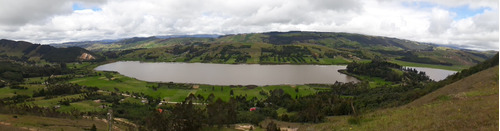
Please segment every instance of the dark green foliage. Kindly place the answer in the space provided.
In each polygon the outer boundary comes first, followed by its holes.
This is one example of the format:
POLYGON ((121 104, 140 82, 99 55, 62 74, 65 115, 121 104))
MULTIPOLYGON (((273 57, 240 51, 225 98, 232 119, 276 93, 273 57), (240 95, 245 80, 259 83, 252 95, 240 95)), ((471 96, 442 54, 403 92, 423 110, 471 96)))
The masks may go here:
POLYGON ((6 71, 8 72, 3 72, 1 75, 2 78, 9 80, 18 82, 22 82, 23 81, 23 77, 22 74, 16 72, 6 71))
POLYGON ((31 77, 49 76, 54 75, 58 75, 62 74, 71 73, 72 71, 68 69, 64 69, 59 66, 61 65, 49 65, 39 66, 27 64, 21 64, 16 62, 10 61, 1 61, 0 59, 0 80, 2 80, 7 83, 19 83, 24 81, 24 78, 31 77))
POLYGON ((31 101, 32 100, 30 96, 26 95, 21 95, 17 94, 17 95, 10 97, 8 97, 0 99, 0 106, 5 105, 20 103, 27 101, 31 101))
POLYGON ((149 106, 145 106, 137 103, 122 103, 118 104, 113 104, 112 108, 113 110, 113 115, 116 117, 126 118, 126 119, 134 121, 139 122, 143 121, 146 116, 150 115, 149 112, 150 112, 154 109, 153 108, 149 106))
POLYGON ((58 104, 68 106, 70 105, 71 101, 66 99, 62 99, 64 100, 60 100, 58 103, 58 104))
POLYGON ((237 109, 235 101, 225 102, 223 102, 220 98, 215 101, 215 102, 208 104, 206 108, 207 110, 207 123, 210 125, 217 125, 221 128, 223 124, 232 124, 236 122, 237 113, 236 109, 237 109))
POLYGON ((111 81, 113 77, 113 75, 107 72, 105 72, 104 75, 109 81, 111 81))
POLYGON ((95 89, 93 88, 85 88, 79 85, 75 84, 63 83, 65 84, 49 84, 46 89, 42 89, 34 92, 33 96, 35 97, 42 96, 54 96, 70 94, 77 94, 87 92, 94 92, 95 89))
POLYGON ((347 72, 360 75, 365 75, 375 77, 379 77, 389 81, 401 81, 401 77, 397 73, 392 70, 393 69, 401 70, 401 66, 396 64, 387 62, 382 60, 373 60, 372 62, 368 63, 361 63, 353 62, 347 65, 347 72))
POLYGON ((97 131, 97 129, 95 125, 96 124, 92 124, 92 128, 91 126, 90 131, 97 131))
POLYGON ((274 46, 270 48, 262 48, 261 51, 261 56, 259 57, 260 63, 268 63, 272 61, 286 62, 297 63, 306 63, 304 57, 315 57, 317 56, 313 55, 311 51, 306 48, 301 46, 291 45, 282 45, 280 46, 274 46))
POLYGON ((2 80, 0 80, 0 88, 1 88, 5 87, 6 83, 2 80))
MULTIPOLYGON (((43 54, 42 58, 50 62, 74 62, 79 60, 78 57, 83 53, 94 54, 90 52, 85 50, 85 49, 78 47, 59 48, 55 48, 47 45, 42 45, 42 47, 46 47, 50 50, 47 52, 43 52, 46 54, 43 54)), ((92 56, 96 56, 95 54, 92 56)))
POLYGON ((348 73, 352 73, 358 75, 364 75, 372 77, 379 77, 384 79, 388 81, 398 82, 402 82, 414 84, 423 81, 428 81, 430 80, 428 76, 423 72, 419 72, 414 69, 407 68, 403 68, 399 65, 392 63, 379 59, 375 59, 368 63, 361 63, 353 62, 349 64, 348 63, 347 69, 346 69, 348 73), (398 71, 402 72, 402 75, 397 72, 398 71))
POLYGON ((172 110, 167 110, 160 112, 155 111, 145 119, 147 129, 150 130, 168 131, 172 130, 179 131, 191 131, 200 130, 204 119, 203 110, 196 107, 191 103, 187 103, 183 102, 184 103, 176 104, 172 110))
POLYGON ((270 106, 274 106, 285 107, 287 103, 289 103, 293 102, 293 100, 290 95, 284 92, 284 90, 280 89, 277 89, 269 91, 269 95, 265 102, 267 102, 270 106))
POLYGON ((237 116, 238 120, 238 123, 250 123, 256 125, 260 124, 258 123, 260 122, 266 118, 267 116, 256 111, 239 111, 237 116))

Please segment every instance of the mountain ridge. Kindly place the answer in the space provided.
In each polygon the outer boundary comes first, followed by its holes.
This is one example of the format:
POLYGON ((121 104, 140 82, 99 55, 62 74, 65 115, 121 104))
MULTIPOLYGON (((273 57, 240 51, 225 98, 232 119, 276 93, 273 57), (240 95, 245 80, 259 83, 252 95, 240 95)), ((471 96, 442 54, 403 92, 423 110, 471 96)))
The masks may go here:
POLYGON ((45 60, 49 62, 68 62, 85 61, 89 61, 101 59, 101 57, 94 53, 83 48, 78 47, 58 48, 53 47, 49 45, 33 44, 29 42, 23 41, 15 41, 11 40, 1 39, 0 42, 0 56, 10 58, 12 58, 23 61, 39 62, 41 60, 45 60))
POLYGON ((154 61, 171 62, 191 62, 235 64, 239 63, 256 64, 346 64, 352 61, 372 59, 376 57, 382 57, 389 60, 400 61, 447 66, 454 66, 461 69, 474 65, 494 55, 496 51, 477 51, 461 49, 455 49, 432 44, 389 37, 377 36, 339 32, 320 32, 298 31, 292 31, 288 32, 273 32, 220 35, 177 35, 169 36, 135 37, 116 40, 86 41, 61 44, 50 44, 50 46, 66 48, 76 46, 103 55, 108 58, 122 60, 154 61))
POLYGON ((235 64, 233 63, 262 64, 343 64, 350 61, 362 59, 372 59, 376 56, 381 56, 393 60, 400 60, 410 62, 451 66, 455 65, 464 66, 471 66, 492 56, 497 52, 484 52, 478 51, 460 50, 418 42, 395 38, 345 33, 323 32, 310 32, 295 31, 291 32, 277 32, 255 33, 228 35, 221 36, 217 38, 173 38, 163 39, 151 37, 135 38, 131 38, 124 42, 116 42, 112 44, 96 44, 86 47, 86 49, 99 52, 103 52, 107 51, 116 52, 113 56, 120 54, 118 59, 128 60, 151 61, 178 62, 206 62, 235 64), (327 61, 345 61, 343 62, 325 62, 327 61), (293 54, 298 51, 303 53, 293 54))

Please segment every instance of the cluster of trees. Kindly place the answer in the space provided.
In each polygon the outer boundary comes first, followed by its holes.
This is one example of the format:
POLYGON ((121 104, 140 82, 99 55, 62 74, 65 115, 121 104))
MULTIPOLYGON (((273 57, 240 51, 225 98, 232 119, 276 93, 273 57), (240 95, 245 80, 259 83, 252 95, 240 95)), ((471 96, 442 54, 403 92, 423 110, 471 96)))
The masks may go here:
POLYGON ((0 81, 2 81, 5 83, 11 83, 13 84, 18 83, 22 83, 24 80, 24 78, 33 77, 39 77, 44 76, 57 75, 71 73, 71 70, 68 69, 65 64, 59 64, 49 65, 39 66, 27 64, 20 63, 6 60, 7 61, 0 61, 0 81))
POLYGON ((325 34, 324 33, 308 32, 294 31, 290 31, 292 32, 273 32, 265 33, 263 34, 269 35, 268 39, 263 39, 264 42, 267 42, 272 44, 279 45, 292 44, 298 42, 305 42, 311 40, 325 38, 321 36, 325 34))
MULTIPOLYGON (((251 56, 246 53, 244 53, 240 51, 234 50, 232 49, 237 49, 237 48, 231 45, 226 45, 228 46, 223 46, 219 53, 217 53, 217 55, 215 57, 223 62, 227 61, 231 58, 235 58, 236 59, 235 62, 238 63, 245 63, 247 59, 251 58, 249 57, 251 56)), ((204 58, 204 60, 209 60, 205 58, 204 58)))
POLYGON ((35 91, 34 90, 33 97, 47 96, 45 97, 52 97, 60 95, 64 95, 77 94, 89 92, 95 92, 99 89, 96 87, 88 87, 82 86, 75 84, 66 83, 63 83, 59 84, 48 84, 46 88, 35 91))
POLYGON ((227 45, 221 46, 217 48, 212 48, 212 50, 210 50, 206 47, 210 46, 207 44, 192 44, 188 46, 185 46, 177 45, 172 48, 168 48, 166 52, 169 53, 176 55, 184 55, 184 61, 187 62, 192 60, 194 58, 199 56, 203 63, 204 62, 225 62, 231 59, 235 59, 236 64, 237 63, 246 63, 247 59, 251 58, 251 56, 247 53, 240 51, 236 50, 238 49, 245 48, 249 48, 249 46, 248 45, 244 46, 236 47, 232 45, 227 45), (215 55, 206 52, 214 51, 212 52, 216 51, 219 50, 215 55))
POLYGON ((261 48, 261 55, 259 59, 261 63, 265 63, 273 61, 278 62, 285 62, 302 63, 306 63, 306 60, 302 57, 305 57, 312 56, 316 58, 316 56, 312 55, 311 51, 304 47, 295 45, 283 45, 281 46, 274 46, 270 48, 261 48))
POLYGON ((400 65, 388 62, 379 58, 377 58, 368 63, 363 63, 353 62, 349 64, 346 68, 346 72, 358 75, 362 75, 374 77, 379 77, 384 79, 388 81, 397 82, 417 83, 420 82, 424 81, 428 81, 430 80, 428 76, 423 72, 418 72, 417 70, 409 68, 404 68, 400 65))

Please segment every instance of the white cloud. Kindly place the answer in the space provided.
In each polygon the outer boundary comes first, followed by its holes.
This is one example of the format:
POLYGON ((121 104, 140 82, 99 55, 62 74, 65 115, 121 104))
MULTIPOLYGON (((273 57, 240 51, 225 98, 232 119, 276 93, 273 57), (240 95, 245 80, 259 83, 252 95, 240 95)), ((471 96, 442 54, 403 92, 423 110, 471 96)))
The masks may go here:
POLYGON ((442 44, 454 44, 483 49, 498 49, 498 1, 470 1, 462 0, 454 2, 447 0, 432 1, 428 0, 413 0, 417 2, 422 1, 442 5, 428 9, 415 8, 406 6, 402 3, 409 1, 391 0, 364 0, 360 1, 352 0, 348 1, 340 0, 275 0, 271 1, 259 0, 250 1, 238 0, 167 0, 163 1, 153 0, 143 0, 139 1, 131 0, 95 0, 91 1, 75 0, 70 1, 58 0, 35 2, 22 0, 15 2, 0 0, 0 38, 30 41, 40 43, 48 43, 87 40, 112 39, 129 37, 177 34, 227 34, 274 31, 304 30, 309 31, 346 32, 386 36, 442 44), (453 17, 458 14, 441 7, 465 6, 472 8, 489 8, 481 13, 464 19, 454 20, 453 17), (101 10, 86 9, 73 11, 71 6, 76 3, 88 8, 100 8, 101 10), (24 11, 24 7, 35 9, 24 11), (36 14, 32 12, 41 12, 36 14))
POLYGON ((441 34, 445 32, 445 31, 449 29, 450 25, 453 21, 453 14, 447 11, 442 9, 434 8, 432 11, 432 15, 430 19, 431 24, 428 30, 432 33, 435 34, 441 34))

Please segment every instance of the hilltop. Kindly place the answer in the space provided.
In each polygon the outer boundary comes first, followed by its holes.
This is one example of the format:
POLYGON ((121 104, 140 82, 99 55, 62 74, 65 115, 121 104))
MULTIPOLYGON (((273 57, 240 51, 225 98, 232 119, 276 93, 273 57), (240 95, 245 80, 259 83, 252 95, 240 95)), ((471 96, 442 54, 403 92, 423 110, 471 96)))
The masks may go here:
POLYGON ((346 64, 352 61, 367 60, 380 56, 390 60, 399 64, 425 64, 438 65, 455 70, 463 69, 476 64, 493 56, 496 52, 484 52, 444 47, 433 44, 394 38, 358 34, 327 32, 310 32, 292 31, 290 32, 275 32, 243 34, 219 36, 219 37, 209 35, 205 36, 191 37, 187 36, 181 37, 137 37, 113 41, 76 42, 72 43, 56 44, 52 44, 53 46, 60 47, 78 46, 92 51, 101 52, 109 58, 121 60, 155 61, 174 62, 192 62, 215 63, 225 63, 232 64, 236 63, 281 64, 346 64))

